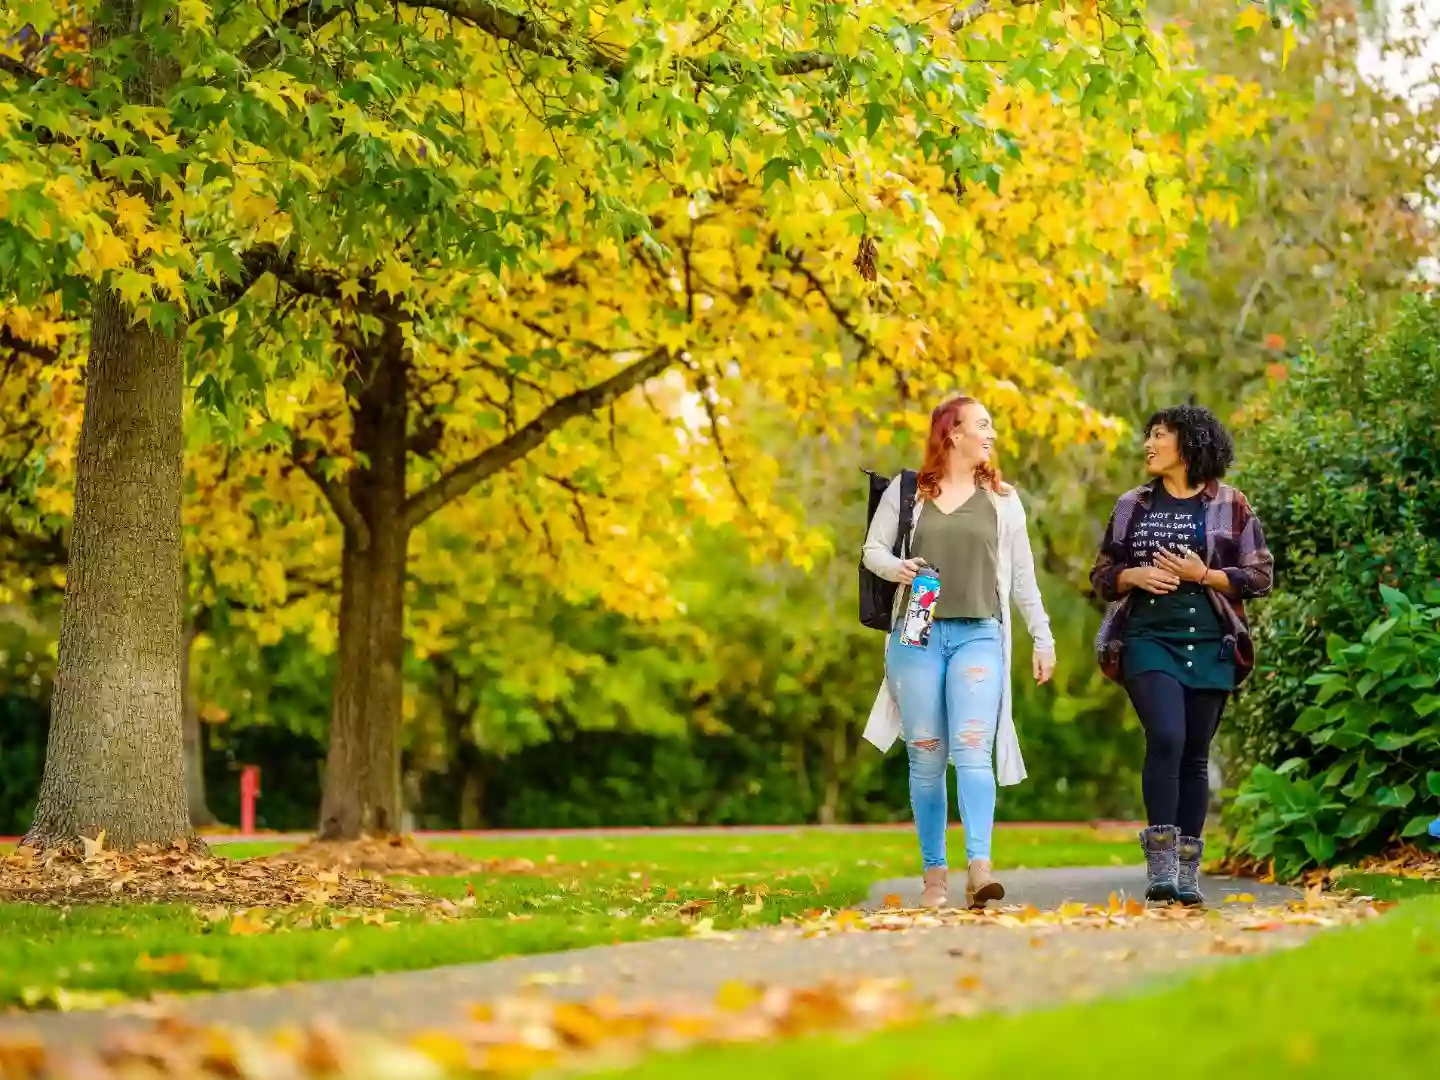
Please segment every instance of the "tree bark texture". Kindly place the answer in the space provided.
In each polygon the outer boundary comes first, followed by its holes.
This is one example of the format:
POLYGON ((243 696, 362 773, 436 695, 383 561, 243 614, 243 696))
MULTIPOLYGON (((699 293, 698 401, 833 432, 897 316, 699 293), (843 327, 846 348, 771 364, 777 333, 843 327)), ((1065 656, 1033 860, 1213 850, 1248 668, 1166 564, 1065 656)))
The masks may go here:
POLYGON ((394 833, 401 826, 400 741, 403 714, 404 596, 409 531, 403 517, 406 489, 408 362, 399 325, 387 321, 382 339, 374 344, 374 362, 362 371, 354 415, 354 449, 368 461, 368 467, 355 467, 346 477, 345 492, 354 514, 345 514, 337 668, 321 815, 321 836, 332 840, 394 833))
POLYGON ((74 510, 49 741, 37 812, 26 842, 42 848, 105 830, 108 846, 119 849, 191 836, 182 748, 181 669, 182 540, 181 535, 183 365, 178 341, 133 321, 135 313, 113 292, 97 288, 93 301, 84 417, 77 454, 74 510))

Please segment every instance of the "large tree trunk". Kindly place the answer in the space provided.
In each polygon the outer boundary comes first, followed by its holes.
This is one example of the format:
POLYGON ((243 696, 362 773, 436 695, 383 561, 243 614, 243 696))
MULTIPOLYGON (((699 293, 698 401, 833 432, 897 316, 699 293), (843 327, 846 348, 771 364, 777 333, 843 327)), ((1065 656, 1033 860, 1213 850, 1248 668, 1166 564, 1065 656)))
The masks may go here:
POLYGON ((193 645, 197 632, 193 618, 187 618, 183 629, 181 667, 181 691, 183 723, 183 741, 187 802, 191 824, 195 827, 204 827, 216 824, 216 818, 208 806, 204 770, 204 750, 198 705, 191 682, 191 662, 193 645))
POLYGON ((406 457, 407 363, 400 326, 388 322, 382 339, 375 344, 373 368, 365 373, 356 392, 353 446, 369 465, 351 470, 344 488, 349 505, 343 543, 338 658, 321 816, 321 836, 334 840, 395 833, 401 822, 400 769, 404 646, 403 627, 408 531, 402 523, 406 457))
POLYGON ((112 292, 98 288, 93 299, 84 417, 77 455, 74 511, 49 740, 37 810, 26 843, 42 847, 105 831, 109 846, 120 848, 190 836, 181 731, 181 528, 183 367, 178 339, 132 323, 135 313, 112 292))

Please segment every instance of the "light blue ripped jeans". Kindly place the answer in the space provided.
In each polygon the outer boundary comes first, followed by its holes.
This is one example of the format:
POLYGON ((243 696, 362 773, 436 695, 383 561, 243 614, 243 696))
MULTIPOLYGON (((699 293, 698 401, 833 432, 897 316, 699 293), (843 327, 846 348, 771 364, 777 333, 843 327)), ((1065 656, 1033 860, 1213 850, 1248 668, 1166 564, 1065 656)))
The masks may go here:
POLYGON ((925 869, 945 866, 948 813, 947 764, 953 760, 956 769, 958 798, 968 859, 989 859, 997 793, 993 757, 1005 673, 1001 627, 996 619, 936 619, 924 649, 901 644, 896 629, 887 644, 886 675, 898 705, 909 759, 909 780, 912 808, 925 869))

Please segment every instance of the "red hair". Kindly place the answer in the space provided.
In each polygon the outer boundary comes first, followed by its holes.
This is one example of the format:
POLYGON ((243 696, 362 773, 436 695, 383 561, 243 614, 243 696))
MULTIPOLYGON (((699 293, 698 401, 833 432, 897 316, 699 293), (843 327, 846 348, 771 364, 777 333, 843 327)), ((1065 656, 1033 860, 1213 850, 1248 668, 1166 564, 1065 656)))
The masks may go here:
MULTIPOLYGON (((952 433, 961 422, 966 406, 979 403, 976 399, 963 395, 958 395, 942 403, 933 410, 922 467, 918 473, 917 490, 920 497, 933 500, 939 496, 941 479, 945 474, 952 433)), ((992 456, 991 461, 977 467, 974 475, 977 485, 1000 495, 1006 492, 1000 471, 992 456)))

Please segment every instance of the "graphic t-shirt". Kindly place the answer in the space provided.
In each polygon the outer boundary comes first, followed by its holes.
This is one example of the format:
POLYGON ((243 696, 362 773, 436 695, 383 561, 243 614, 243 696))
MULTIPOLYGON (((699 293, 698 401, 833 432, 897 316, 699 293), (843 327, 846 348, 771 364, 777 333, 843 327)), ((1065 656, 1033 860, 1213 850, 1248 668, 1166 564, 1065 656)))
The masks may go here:
MULTIPOLYGON (((1169 673, 1183 684, 1199 689, 1232 689, 1234 685, 1234 657, 1225 644, 1223 626, 1203 586, 1193 582, 1182 582, 1174 592, 1159 597, 1138 589, 1133 592, 1125 636, 1123 668, 1127 675, 1156 670, 1169 673)), ((1156 484, 1150 507, 1132 528, 1128 543, 1130 563, 1137 566, 1154 565, 1157 552, 1166 549, 1180 556, 1186 548, 1205 558, 1205 505, 1200 495, 1180 500, 1156 484)))
POLYGON ((1129 539, 1129 560, 1136 565, 1152 565, 1157 552, 1165 548, 1180 555, 1185 547, 1204 556, 1204 510, 1202 498, 1198 494, 1190 498, 1180 499, 1173 496, 1160 485, 1153 493, 1150 507, 1133 527, 1129 539))

